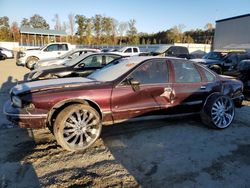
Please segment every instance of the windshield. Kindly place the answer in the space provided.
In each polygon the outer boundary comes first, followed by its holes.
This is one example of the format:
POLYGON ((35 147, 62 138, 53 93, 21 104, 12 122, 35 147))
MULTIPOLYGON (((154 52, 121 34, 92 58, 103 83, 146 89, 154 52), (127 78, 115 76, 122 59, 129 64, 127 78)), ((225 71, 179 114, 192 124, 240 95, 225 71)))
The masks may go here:
POLYGON ((123 47, 119 49, 118 52, 122 52, 128 47, 123 47))
POLYGON ((96 71, 87 77, 87 78, 95 80, 104 82, 107 81, 112 81, 116 79, 125 73, 129 70, 133 68, 137 63, 133 63, 129 58, 123 58, 114 61, 109 64, 101 69, 96 71))
POLYGON ((64 65, 67 66, 72 66, 78 63, 84 59, 88 56, 94 53, 86 53, 84 54, 83 54, 71 60, 69 60, 65 61, 64 65))
POLYGON ((219 60, 223 60, 227 54, 228 53, 220 52, 209 52, 209 53, 203 56, 202 58, 204 59, 219 60))
POLYGON ((164 51, 168 51, 166 50, 171 46, 169 45, 162 45, 164 46, 160 46, 152 52, 156 53, 160 53, 159 54, 166 52, 164 51))

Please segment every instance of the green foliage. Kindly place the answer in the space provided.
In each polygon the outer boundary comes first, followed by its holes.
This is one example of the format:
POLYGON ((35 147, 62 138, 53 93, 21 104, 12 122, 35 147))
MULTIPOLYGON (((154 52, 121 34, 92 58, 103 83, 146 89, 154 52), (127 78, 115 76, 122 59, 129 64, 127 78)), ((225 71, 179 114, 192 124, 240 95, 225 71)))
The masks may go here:
POLYGON ((21 27, 30 27, 30 24, 29 19, 25 18, 23 18, 23 20, 21 22, 21 27))
POLYGON ((43 17, 37 14, 35 14, 31 17, 30 18, 30 22, 29 20, 30 25, 34 28, 49 29, 49 25, 43 17))
POLYGON ((4 27, 9 28, 10 27, 9 24, 9 18, 6 16, 2 17, 0 17, 0 27, 4 27))
POLYGON ((10 29, 9 22, 9 18, 6 16, 2 17, 0 17, 0 41, 12 41, 12 35, 10 29))

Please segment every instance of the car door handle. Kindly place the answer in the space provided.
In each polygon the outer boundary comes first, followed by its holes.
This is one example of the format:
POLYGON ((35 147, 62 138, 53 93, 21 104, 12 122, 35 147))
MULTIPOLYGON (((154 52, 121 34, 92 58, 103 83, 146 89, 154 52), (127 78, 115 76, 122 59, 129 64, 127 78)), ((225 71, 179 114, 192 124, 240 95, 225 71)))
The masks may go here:
POLYGON ((207 88, 205 87, 207 86, 201 86, 200 89, 202 89, 202 90, 207 88))

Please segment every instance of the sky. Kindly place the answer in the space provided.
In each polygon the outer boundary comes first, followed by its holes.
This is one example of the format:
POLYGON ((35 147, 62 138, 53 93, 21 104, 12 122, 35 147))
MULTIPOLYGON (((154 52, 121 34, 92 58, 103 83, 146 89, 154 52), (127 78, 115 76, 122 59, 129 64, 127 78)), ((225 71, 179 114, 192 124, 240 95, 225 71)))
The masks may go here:
POLYGON ((0 0, 0 17, 4 16, 8 16, 11 24, 14 21, 20 23, 23 18, 30 18, 33 14, 38 14, 45 18, 51 29, 53 29, 55 24, 53 20, 55 14, 58 14, 61 21, 68 22, 68 16, 70 13, 83 15, 90 18, 96 14, 112 17, 119 21, 128 21, 132 19, 136 19, 136 25, 138 32, 154 33, 167 30, 174 26, 181 24, 185 25, 184 30, 198 29, 203 29, 207 22, 215 25, 215 21, 222 19, 250 13, 250 0, 0 0))

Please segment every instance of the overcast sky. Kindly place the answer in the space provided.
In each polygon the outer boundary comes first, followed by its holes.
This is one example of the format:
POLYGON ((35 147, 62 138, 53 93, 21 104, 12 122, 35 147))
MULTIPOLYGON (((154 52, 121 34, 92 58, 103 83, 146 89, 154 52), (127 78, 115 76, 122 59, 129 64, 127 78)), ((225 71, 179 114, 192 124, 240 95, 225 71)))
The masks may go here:
POLYGON ((43 16, 50 25, 50 28, 53 29, 55 23, 52 21, 55 14, 58 14, 62 22, 68 20, 67 16, 71 13, 84 15, 88 17, 91 17, 97 14, 113 17, 119 21, 127 21, 131 19, 135 19, 137 28, 139 32, 144 32, 151 33, 166 30, 176 25, 183 24, 185 25, 184 30, 187 30, 199 28, 203 29, 206 23, 211 23, 215 24, 216 20, 250 13, 250 0, 0 0, 0 17, 7 16, 10 18, 10 22, 17 21, 19 24, 22 18, 28 18, 35 14, 43 16))

